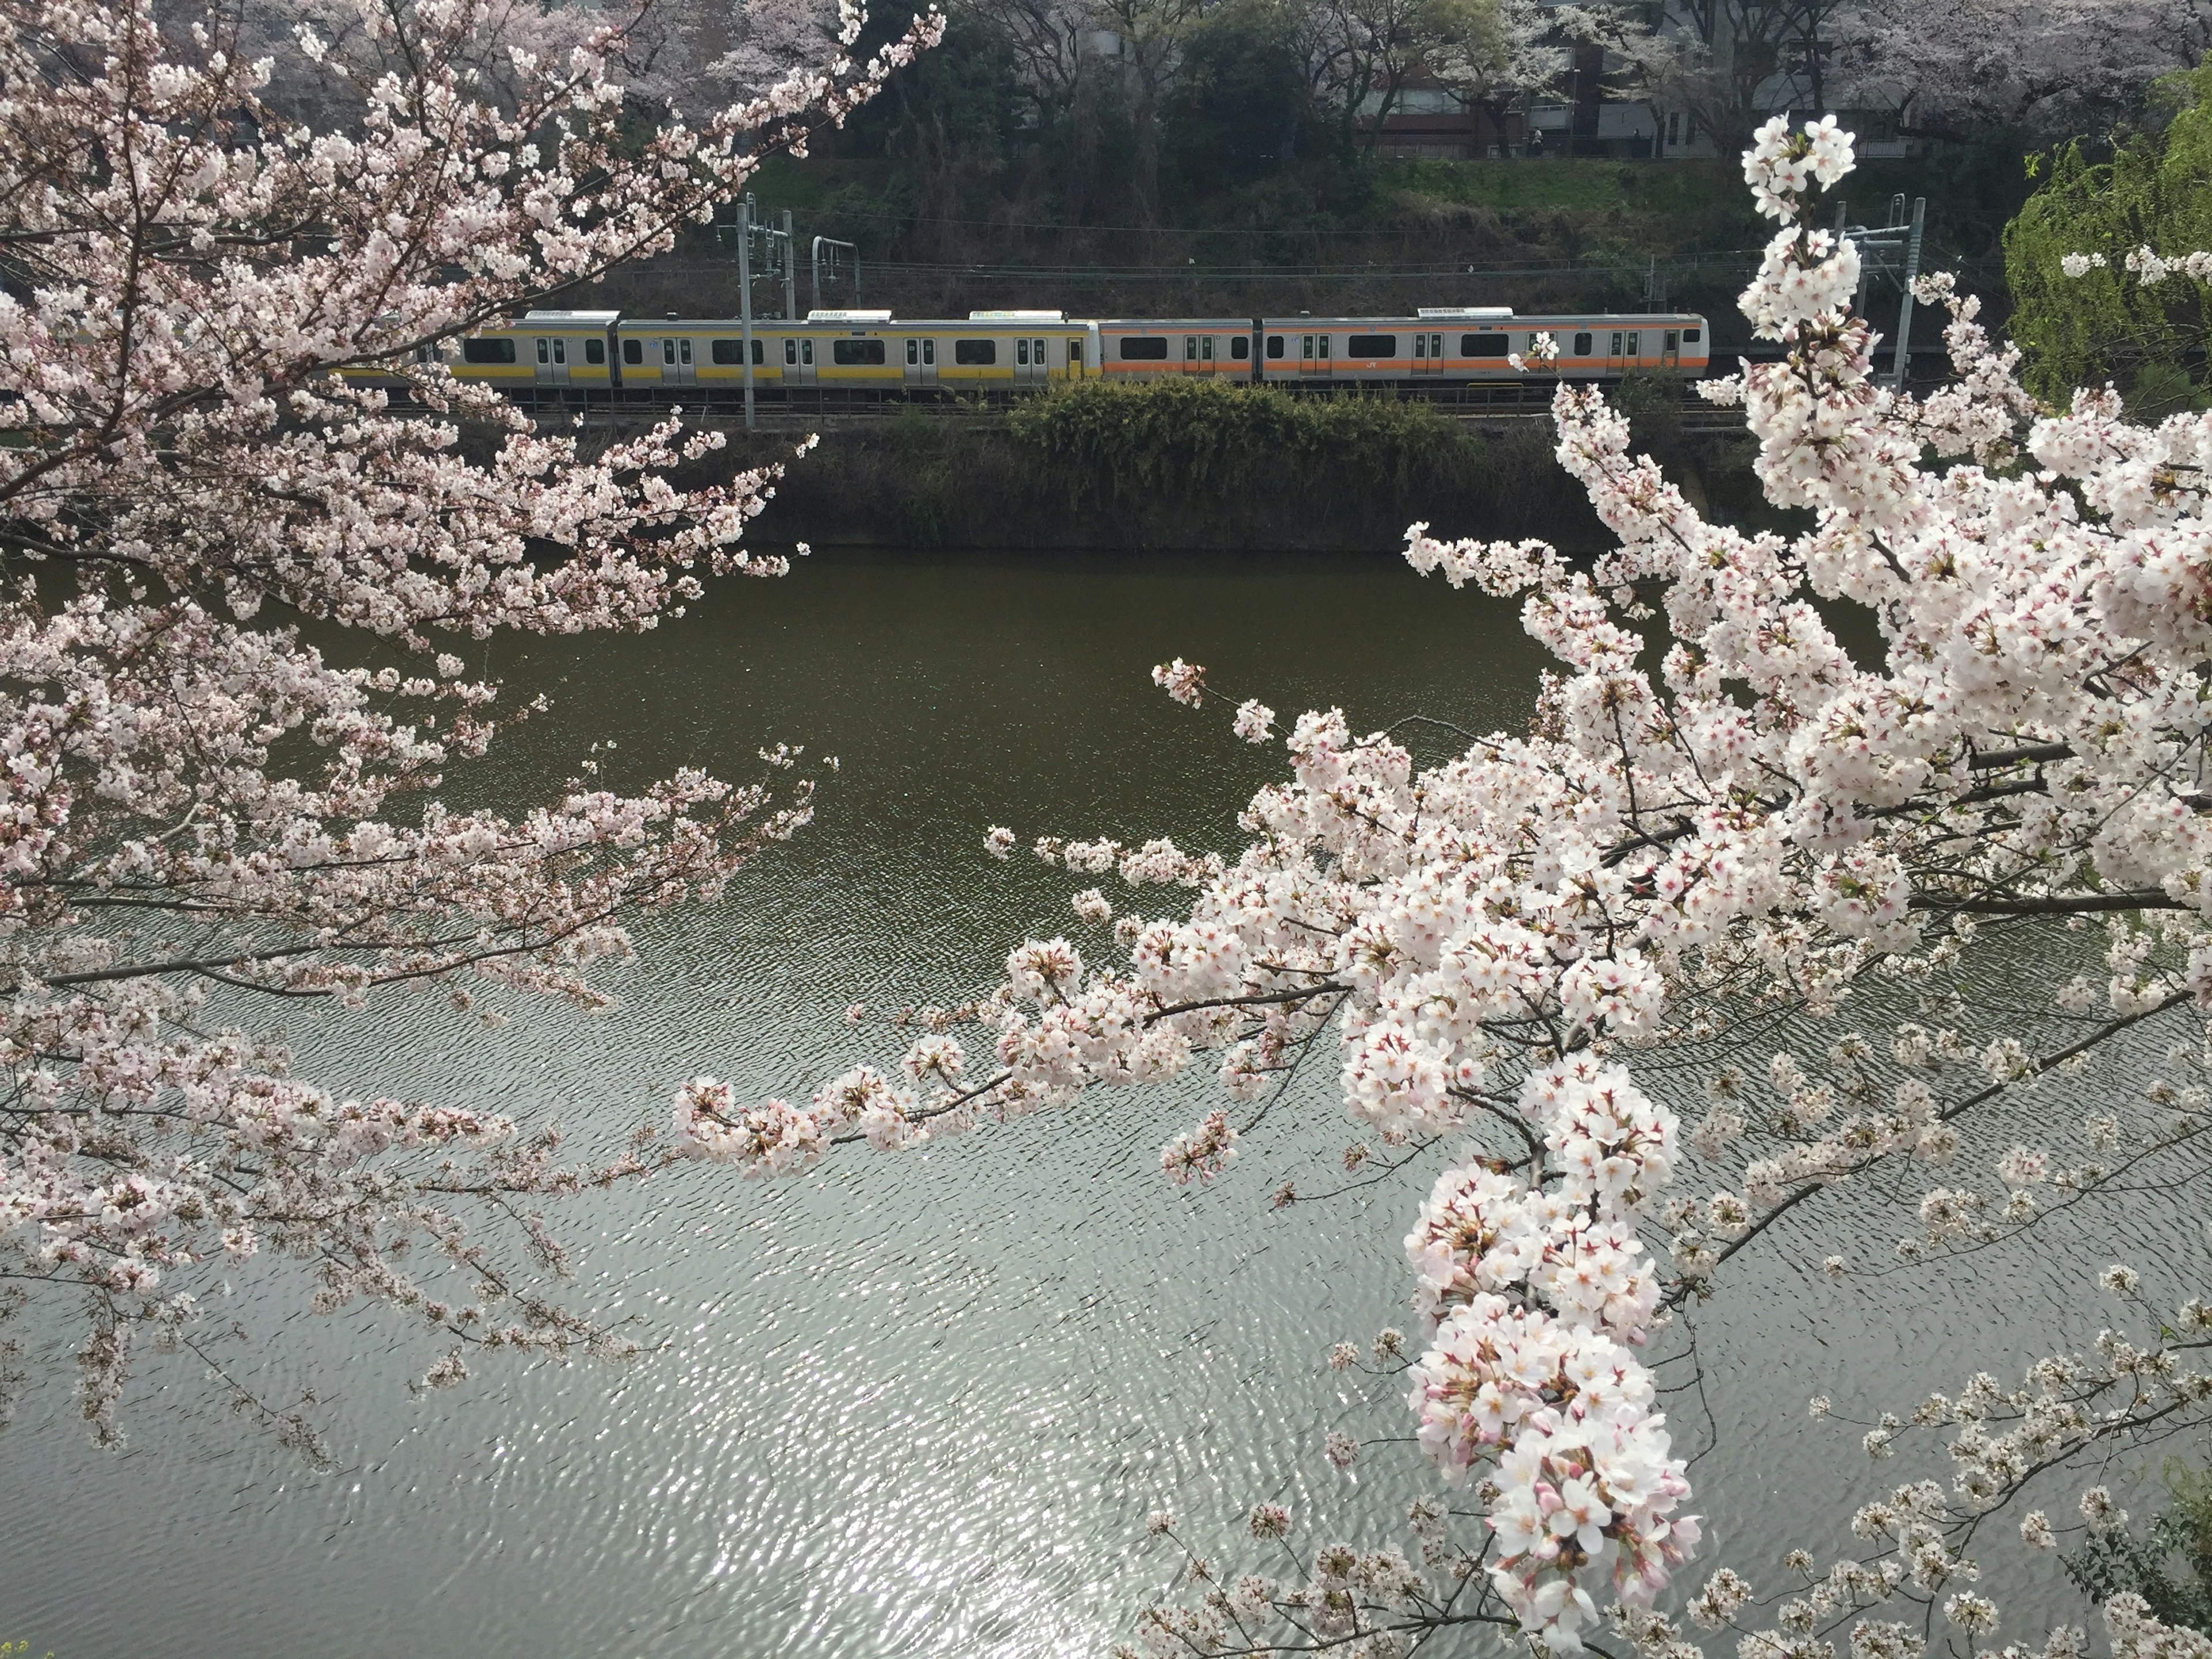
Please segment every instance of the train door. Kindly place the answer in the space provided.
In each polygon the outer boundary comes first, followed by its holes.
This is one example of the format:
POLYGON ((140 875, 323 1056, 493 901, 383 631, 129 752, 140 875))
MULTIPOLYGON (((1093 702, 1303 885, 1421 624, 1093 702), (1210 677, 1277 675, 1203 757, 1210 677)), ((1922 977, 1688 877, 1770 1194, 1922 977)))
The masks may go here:
POLYGON ((1634 369, 1640 360, 1641 331, 1638 330, 1611 330, 1607 368, 1613 374, 1624 374, 1634 369))
POLYGON ((933 386, 938 383, 937 363, 937 342, 933 338, 909 337, 905 342, 905 382, 908 386, 933 386))
POLYGON ((1216 337, 1211 334, 1200 337, 1200 373, 1209 376, 1215 373, 1217 346, 1216 337))
POLYGON ((693 342, 690 337, 665 338, 661 341, 662 356, 662 380, 664 384, 689 385, 696 382, 693 342))
POLYGON ((1328 378, 1332 373, 1331 337, 1328 333, 1300 335, 1300 378, 1328 378))
POLYGON ((536 379, 539 384, 566 385, 569 380, 567 356, 568 340, 559 337, 538 337, 535 346, 537 364, 536 379))
POLYGON ((815 341, 811 337, 787 337, 784 341, 784 374, 787 383, 805 386, 816 385, 815 341))
POLYGON ((1680 333, 1679 329, 1663 330, 1661 356, 1662 368, 1670 369, 1679 367, 1680 333))
POLYGON ((1423 334, 1417 332, 1413 335, 1413 372, 1416 376, 1439 374, 1444 368, 1443 339, 1441 333, 1423 334))
POLYGON ((1042 384, 1047 379, 1046 341, 1040 338, 1019 338, 1015 341, 1015 380, 1017 385, 1042 384))
POLYGON ((1183 353, 1184 374, 1194 374, 1199 371, 1199 337, 1194 335, 1183 337, 1183 353))
POLYGON ((1073 380, 1083 378, 1085 371, 1085 342, 1083 337, 1069 337, 1066 341, 1066 359, 1067 379, 1073 380))

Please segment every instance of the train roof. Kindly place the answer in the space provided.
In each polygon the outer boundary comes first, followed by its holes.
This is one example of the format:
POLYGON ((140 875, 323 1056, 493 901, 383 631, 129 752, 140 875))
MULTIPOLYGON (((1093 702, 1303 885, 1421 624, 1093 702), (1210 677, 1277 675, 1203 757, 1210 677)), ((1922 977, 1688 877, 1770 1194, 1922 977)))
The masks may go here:
POLYGON ((1275 329, 1383 325, 1422 328, 1449 322, 1483 323, 1515 328, 1547 328, 1571 323, 1580 325, 1607 321, 1644 323, 1657 321, 1701 321, 1701 313, 1667 311, 1625 313, 1565 312, 1532 313, 1425 311, 1416 315, 1321 316, 1317 315, 1269 316, 1261 319, 1263 327, 1275 329))
POLYGON ((516 327, 583 327, 603 328, 620 320, 621 312, 611 310, 599 311, 532 310, 508 326, 516 327))

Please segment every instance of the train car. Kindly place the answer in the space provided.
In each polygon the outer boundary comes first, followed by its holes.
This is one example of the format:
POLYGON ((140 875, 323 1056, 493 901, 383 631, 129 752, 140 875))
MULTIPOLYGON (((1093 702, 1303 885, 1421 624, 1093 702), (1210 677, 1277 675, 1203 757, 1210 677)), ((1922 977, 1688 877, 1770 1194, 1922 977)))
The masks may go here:
MULTIPOLYGON (((899 320, 888 310, 814 310, 803 319, 761 319, 752 323, 751 380, 756 395, 773 400, 830 389, 866 396, 941 390, 1000 393, 1096 376, 1138 381, 1180 375, 1297 386, 1383 385, 1413 390, 1534 379, 1614 380, 1638 371, 1703 374, 1711 362, 1705 319, 1694 313, 1516 313, 1509 307, 1430 307, 1409 316, 1073 319, 1057 311, 971 311, 965 319, 899 320), (1510 357, 1528 355, 1537 334, 1550 334, 1559 353, 1553 365, 1514 370, 1510 357)), ((520 398, 580 401, 611 393, 641 401, 722 401, 740 392, 747 377, 743 324, 736 319, 626 318, 617 312, 539 312, 481 330, 443 351, 456 378, 490 384, 520 398)))
POLYGON ((457 380, 489 383, 508 391, 573 386, 586 392, 608 391, 615 385, 614 344, 620 313, 613 311, 532 311, 512 324, 483 329, 463 339, 447 362, 457 380))
POLYGON ((1103 320, 1097 324, 1101 356, 1100 373, 1109 380, 1147 380, 1177 376, 1253 379, 1253 319, 1213 319, 1103 320))
POLYGON ((1617 379, 1632 372, 1668 369, 1701 375, 1710 364, 1705 319, 1693 313, 1610 314, 1574 313, 1517 315, 1508 307, 1437 307, 1400 318, 1261 318, 1258 379, 1277 384, 1450 384, 1523 379, 1508 359, 1529 353, 1534 335, 1548 332, 1558 345, 1559 360, 1548 368, 1530 368, 1527 373, 1565 379, 1617 379))

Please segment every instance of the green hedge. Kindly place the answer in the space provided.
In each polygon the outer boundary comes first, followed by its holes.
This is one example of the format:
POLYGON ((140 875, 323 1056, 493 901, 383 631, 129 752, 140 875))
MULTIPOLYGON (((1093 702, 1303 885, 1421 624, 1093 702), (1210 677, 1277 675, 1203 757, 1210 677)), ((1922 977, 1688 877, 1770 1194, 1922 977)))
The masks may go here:
POLYGON ((1279 502, 1286 495, 1309 500, 1351 495, 1392 501, 1427 489, 1462 489, 1492 471, 1488 447, 1482 436, 1427 404, 1346 392, 1327 398, 1294 396, 1273 387, 1223 380, 1170 380, 1133 386, 1096 380, 1071 383, 1016 404, 1008 424, 1018 441, 1063 473, 1073 485, 1099 505, 1127 506, 1165 498, 1186 501, 1200 496, 1279 502))

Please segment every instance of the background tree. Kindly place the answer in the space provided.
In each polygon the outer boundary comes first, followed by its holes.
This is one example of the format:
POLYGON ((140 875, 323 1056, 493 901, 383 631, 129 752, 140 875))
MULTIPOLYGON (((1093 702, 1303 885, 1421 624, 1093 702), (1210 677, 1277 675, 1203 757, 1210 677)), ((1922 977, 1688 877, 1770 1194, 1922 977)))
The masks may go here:
POLYGON ((2121 137, 2105 161, 2093 161, 2078 139, 2049 157, 2047 177, 2005 233, 2006 277, 2014 303, 2013 331, 2026 353, 2024 380, 2039 396, 2055 402, 2079 385, 2118 381, 2137 411, 2153 417, 2200 401, 2206 379, 2207 288, 2182 270, 2142 283, 2141 252, 2177 256, 2212 245, 2212 63, 2160 82, 2166 125, 2121 137))

